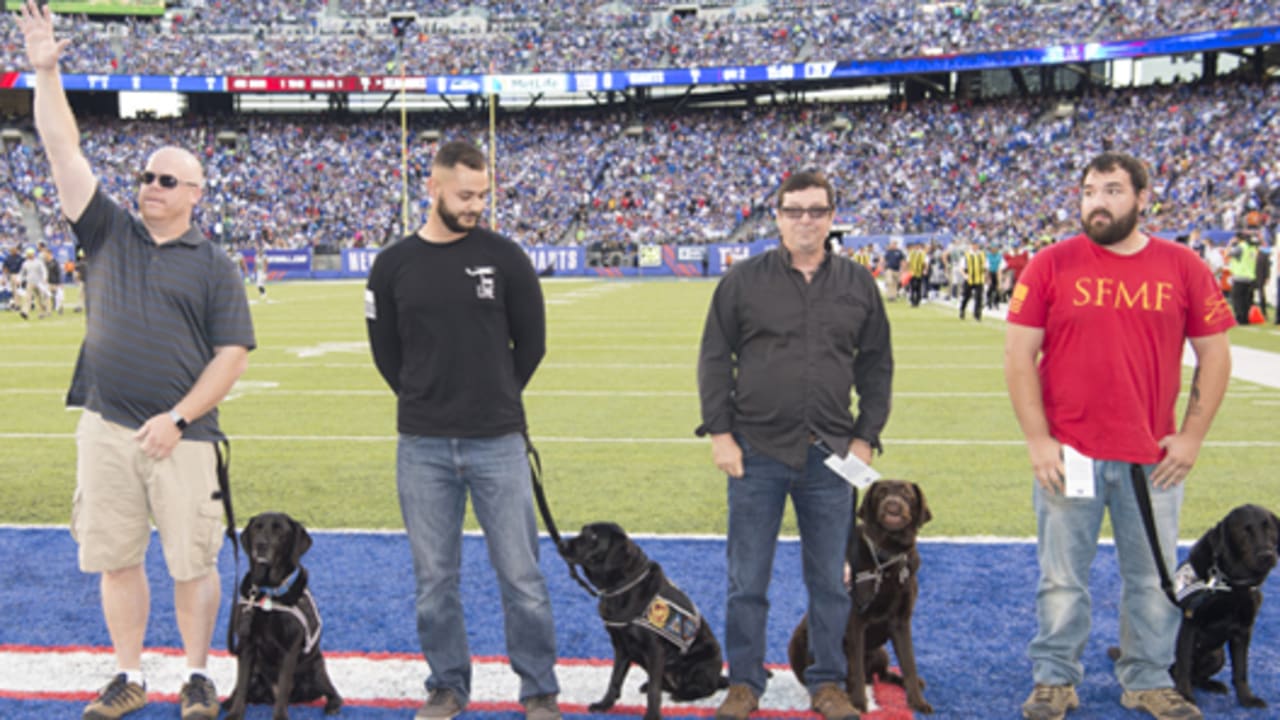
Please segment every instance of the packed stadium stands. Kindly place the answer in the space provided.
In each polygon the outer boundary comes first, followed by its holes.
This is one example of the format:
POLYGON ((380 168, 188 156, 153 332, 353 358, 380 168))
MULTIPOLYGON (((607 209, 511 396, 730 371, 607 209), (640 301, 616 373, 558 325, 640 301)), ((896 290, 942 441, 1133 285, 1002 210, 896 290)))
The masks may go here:
MULTIPOLYGON (((563 3, 345 0, 337 5, 319 0, 285 3, 262 0, 190 0, 163 21, 130 20, 118 31, 106 31, 105 23, 66 17, 61 26, 75 41, 64 67, 69 72, 163 74, 390 74, 400 42, 392 37, 387 12, 408 9, 419 13, 419 26, 405 40, 406 70, 419 74, 560 71, 879 58, 1037 47, 1069 43, 1161 36, 1235 27, 1280 25, 1280 5, 1270 0, 1199 0, 1175 3, 1158 0, 1071 2, 980 2, 902 3, 895 0, 841 1, 814 3, 764 2, 726 7, 708 2, 697 14, 667 12, 667 2, 602 3, 590 0, 563 3), (481 13, 480 25, 448 25, 438 21, 458 12, 481 13)), ((0 40, 0 70, 25 68, 15 27, 7 22, 0 40)))
MULTIPOLYGON (((1152 163, 1156 203, 1149 224, 1178 234, 1193 226, 1230 229, 1250 209, 1280 199, 1280 84, 1223 80, 1210 84, 1094 92, 1063 114, 1056 99, 1007 100, 969 105, 933 100, 893 109, 883 104, 801 105, 644 114, 551 111, 505 115, 498 124, 498 226, 525 244, 592 241, 694 243, 771 231, 769 222, 753 228, 751 217, 766 217, 772 191, 791 168, 814 167, 830 174, 841 195, 836 220, 859 234, 946 232, 1006 242, 1075 230, 1072 194, 1083 159, 1107 148, 1128 150, 1152 163), (623 132, 638 122, 643 134, 623 132)), ((151 150, 166 142, 199 149, 208 166, 208 183, 201 222, 216 234, 243 242, 267 228, 279 246, 378 244, 399 233, 400 131, 396 117, 249 116, 231 119, 188 118, 182 122, 85 120, 85 148, 107 189, 120 198, 133 197, 132 178, 151 150), (242 130, 239 144, 219 143, 215 135, 222 130, 242 130)), ((46 232, 58 239, 56 197, 42 153, 26 145, 0 161, 0 176, 15 192, 5 194, 9 205, 28 199, 37 205, 46 232)), ((423 116, 414 119, 409 182, 417 204, 429 148, 418 134, 423 130, 486 142, 485 118, 423 116)))
MULTIPOLYGON (((1230 77, 1200 84, 1090 91, 1080 98, 1044 95, 980 102, 951 100, 850 104, 782 102, 749 107, 673 111, 640 105, 589 110, 547 109, 499 116, 497 226, 527 244, 739 241, 773 231, 766 211, 784 172, 812 166, 830 174, 841 194, 836 222, 856 234, 951 232, 1004 242, 1072 231, 1071 193, 1081 159, 1107 148, 1128 150, 1153 163, 1157 204, 1150 223, 1175 234, 1192 227, 1232 228, 1248 210, 1280 201, 1280 82, 1230 77)), ((184 0, 164 20, 107 22, 79 17, 59 18, 60 32, 74 40, 63 68, 68 72, 193 74, 392 73, 398 43, 389 33, 388 12, 414 11, 422 25, 405 39, 412 72, 522 71, 687 66, 747 58, 754 62, 986 50, 1280 24, 1280 6, 1269 0, 997 2, 898 3, 894 0, 704 4, 672 14, 665 2, 396 0, 184 0), (433 18, 479 17, 483 32, 434 32, 433 18)), ((280 246, 379 244, 401 233, 399 117, 353 114, 342 116, 188 116, 177 122, 84 118, 85 148, 107 189, 121 199, 133 196, 132 177, 151 150, 167 142, 201 150, 209 172, 201 223, 221 239, 244 243, 265 234, 280 246)), ((10 145, 0 167, 0 237, 22 237, 24 208, 34 208, 45 238, 65 239, 44 155, 31 145, 10 145)), ((478 113, 412 115, 409 179, 413 223, 420 214, 427 141, 421 131, 487 143, 486 118, 478 113)), ((5 22, 0 37, 0 68, 26 69, 15 24, 5 22)))

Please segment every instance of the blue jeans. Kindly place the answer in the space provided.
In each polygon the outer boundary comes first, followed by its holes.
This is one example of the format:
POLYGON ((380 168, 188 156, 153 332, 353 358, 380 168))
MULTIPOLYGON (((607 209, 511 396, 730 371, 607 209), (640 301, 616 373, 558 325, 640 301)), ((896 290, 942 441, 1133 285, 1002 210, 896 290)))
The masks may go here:
POLYGON ((810 647, 816 662, 804 672, 811 691, 821 683, 836 682, 843 687, 848 671, 842 645, 851 605, 843 580, 845 551, 852 521, 853 503, 851 486, 822 463, 829 452, 811 444, 805 469, 797 470, 753 450, 745 440, 735 435, 744 453, 742 478, 728 478, 728 528, 727 547, 728 587, 724 643, 731 684, 747 684, 758 696, 763 694, 767 681, 765 660, 768 601, 767 594, 786 497, 790 495, 796 513, 801 540, 803 578, 809 596, 808 615, 810 647))
MULTIPOLYGON (((1044 491, 1037 482, 1033 495, 1038 525, 1038 556, 1041 574, 1036 597, 1039 630, 1029 649, 1035 684, 1076 685, 1083 679, 1083 666, 1080 660, 1090 630, 1091 599, 1088 587, 1089 570, 1096 553, 1104 510, 1110 512, 1122 585, 1120 605, 1120 657, 1115 664, 1116 675, 1124 690, 1140 690, 1173 686, 1168 668, 1172 665, 1180 613, 1163 592, 1131 483, 1129 463, 1094 460, 1094 499, 1069 498, 1044 491)), ((1149 487, 1153 513, 1165 566, 1171 573, 1176 566, 1176 545, 1183 485, 1167 489, 1149 487)))
POLYGON ((461 438, 425 437, 400 434, 397 451, 397 483, 401 509, 413 557, 417 588, 416 601, 417 627, 423 652, 431 671, 426 683, 428 691, 444 688, 456 693, 465 706, 470 695, 472 676, 471 661, 459 588, 463 523, 468 490, 485 537, 491 564, 496 572, 503 605, 506 646, 511 666, 521 679, 520 698, 559 692, 554 667, 557 653, 555 631, 548 590, 538 563, 538 538, 524 441, 519 433, 489 438, 461 438))

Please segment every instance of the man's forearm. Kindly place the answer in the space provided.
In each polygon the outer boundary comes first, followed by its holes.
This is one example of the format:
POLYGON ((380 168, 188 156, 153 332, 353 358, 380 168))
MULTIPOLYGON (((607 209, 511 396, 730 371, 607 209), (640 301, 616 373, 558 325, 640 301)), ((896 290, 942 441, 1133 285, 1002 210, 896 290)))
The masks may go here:
POLYGON ((1181 432, 1202 439, 1207 435, 1211 423, 1223 400, 1229 381, 1231 364, 1229 350, 1216 350, 1212 352, 1206 352, 1198 357, 1198 363, 1193 375, 1186 408, 1182 425, 1181 432))
POLYGON ((223 400, 247 367, 248 349, 240 346, 225 346, 217 349, 216 354, 203 371, 193 387, 175 408, 187 421, 193 421, 207 413, 223 400))
POLYGON ((36 129, 52 164, 56 169, 59 158, 69 157, 80 152, 80 139, 78 126, 62 85, 60 72, 57 68, 36 71, 36 85, 34 99, 34 112, 36 129))

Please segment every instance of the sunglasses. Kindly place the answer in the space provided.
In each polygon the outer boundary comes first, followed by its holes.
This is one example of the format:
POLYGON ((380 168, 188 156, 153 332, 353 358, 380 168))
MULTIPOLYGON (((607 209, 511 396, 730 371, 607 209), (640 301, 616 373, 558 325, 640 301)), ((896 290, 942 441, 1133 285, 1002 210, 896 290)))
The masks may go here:
POLYGON ((801 207, 783 207, 779 208, 779 214, 786 218, 794 220, 798 220, 802 218, 806 215, 811 219, 818 220, 825 218, 832 212, 833 208, 828 206, 803 208, 801 207))
POLYGON ((181 184, 199 188, 199 183, 181 180, 175 176, 167 174, 159 174, 149 171, 145 171, 137 175, 137 180, 140 186, 145 186, 157 182, 163 189, 172 189, 181 184))

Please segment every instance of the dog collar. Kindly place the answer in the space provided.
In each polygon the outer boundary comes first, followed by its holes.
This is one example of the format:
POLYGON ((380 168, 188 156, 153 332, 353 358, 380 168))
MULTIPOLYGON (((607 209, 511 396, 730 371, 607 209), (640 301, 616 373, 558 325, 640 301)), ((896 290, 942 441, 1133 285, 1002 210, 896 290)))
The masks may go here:
POLYGON ((632 589, 648 577, 652 566, 647 566, 641 574, 617 588, 606 590, 602 589, 597 592, 597 595, 602 598, 612 597, 620 595, 632 589))
POLYGON ((280 585, 273 587, 252 586, 251 593, 259 598, 266 597, 278 599, 290 591, 298 579, 302 568, 298 567, 288 576, 284 580, 280 585))

